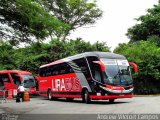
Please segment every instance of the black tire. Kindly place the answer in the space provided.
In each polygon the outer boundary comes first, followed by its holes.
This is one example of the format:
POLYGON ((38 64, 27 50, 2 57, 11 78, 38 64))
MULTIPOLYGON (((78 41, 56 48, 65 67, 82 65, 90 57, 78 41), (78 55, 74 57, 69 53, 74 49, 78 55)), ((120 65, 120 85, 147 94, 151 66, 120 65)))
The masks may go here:
POLYGON ((89 94, 88 90, 84 90, 83 94, 82 95, 82 100, 84 103, 89 104, 91 100, 89 96, 89 94))
POLYGON ((73 101, 74 98, 66 98, 66 101, 70 102, 73 101))
POLYGON ((113 104, 115 99, 109 99, 109 103, 113 104))
POLYGON ((48 100, 52 100, 53 99, 51 90, 48 90, 47 96, 48 98, 48 100))

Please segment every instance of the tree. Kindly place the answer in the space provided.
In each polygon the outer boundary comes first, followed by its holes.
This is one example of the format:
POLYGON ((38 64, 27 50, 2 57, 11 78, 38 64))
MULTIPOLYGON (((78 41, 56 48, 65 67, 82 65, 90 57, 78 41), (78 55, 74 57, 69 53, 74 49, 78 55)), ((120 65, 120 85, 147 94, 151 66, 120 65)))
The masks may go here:
POLYGON ((39 40, 43 40, 54 32, 55 32, 63 34, 63 31, 67 29, 69 27, 68 26, 52 16, 51 15, 51 14, 45 11, 43 7, 36 3, 38 2, 35 2, 40 0, 1 0, 0 3, 0 23, 1 27, 0 30, 0 37, 7 40, 11 40, 11 44, 12 43, 18 44, 19 40, 21 42, 31 42, 36 39, 39 40))
POLYGON ((110 47, 108 47, 106 42, 98 42, 98 41, 92 45, 95 46, 95 51, 101 51, 106 52, 110 52, 110 47))
POLYGON ((43 1, 39 3, 44 6, 45 9, 51 13, 52 13, 52 15, 63 22, 68 24, 69 26, 70 24, 70 28, 65 31, 65 34, 62 34, 57 32, 55 33, 58 38, 60 38, 60 37, 64 39, 66 36, 70 34, 70 31, 72 31, 80 27, 88 25, 91 25, 95 23, 97 19, 99 19, 102 15, 102 11, 97 7, 96 2, 95 0, 94 1, 92 0, 41 0, 43 1), (91 1, 93 2, 90 2, 91 1))
MULTIPOLYGON (((126 35, 130 38, 130 42, 132 42, 130 43, 142 40, 148 40, 148 38, 154 36, 154 37, 157 36, 158 38, 160 38, 160 5, 156 5, 152 8, 147 10, 147 14, 145 15, 140 16, 138 19, 135 19, 140 23, 138 23, 132 27, 128 29, 128 31, 126 35)), ((160 40, 160 39, 159 39, 157 39, 157 43, 160 40)))
POLYGON ((14 69, 16 66, 14 60, 15 62, 14 51, 14 50, 12 46, 2 40, 0 40, 0 70, 5 69, 14 69))
POLYGON ((146 94, 150 93, 151 94, 156 93, 160 93, 160 72, 160 50, 155 43, 148 41, 142 41, 132 44, 119 44, 119 47, 118 47, 113 51, 120 54, 122 54, 127 57, 128 60, 134 62, 138 65, 139 69, 139 73, 134 76, 135 80, 134 79, 135 88, 135 92, 139 94, 146 94))

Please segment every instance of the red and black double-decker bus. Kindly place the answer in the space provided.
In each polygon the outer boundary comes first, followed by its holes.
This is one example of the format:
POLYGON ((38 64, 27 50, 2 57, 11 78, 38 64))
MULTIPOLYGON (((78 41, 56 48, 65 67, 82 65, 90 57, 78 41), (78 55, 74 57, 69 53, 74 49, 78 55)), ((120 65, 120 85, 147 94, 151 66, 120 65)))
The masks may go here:
MULTIPOLYGON (((75 98, 82 98, 82 99, 85 103, 89 103, 91 99, 106 99, 110 101, 108 102, 114 102, 115 99, 122 98, 132 98, 133 96, 133 82, 132 78, 129 64, 127 60, 124 56, 117 54, 105 52, 86 52, 84 53, 65 58, 45 65, 40 66, 39 71, 39 78, 38 76, 39 88, 40 94, 43 96, 48 96, 49 101, 50 100, 56 98, 65 98, 68 100, 72 100, 75 98)), ((135 63, 134 66, 136 70, 137 68, 136 64, 135 63)))

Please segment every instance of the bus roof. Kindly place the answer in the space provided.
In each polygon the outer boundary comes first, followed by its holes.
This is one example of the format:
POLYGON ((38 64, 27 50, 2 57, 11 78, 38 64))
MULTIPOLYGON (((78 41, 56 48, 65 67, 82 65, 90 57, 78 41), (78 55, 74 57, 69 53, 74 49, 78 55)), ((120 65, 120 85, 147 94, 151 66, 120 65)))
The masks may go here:
POLYGON ((0 72, 1 73, 13 73, 26 74, 33 74, 27 71, 17 70, 3 70, 1 71, 0 72))
POLYGON ((83 52, 85 53, 78 54, 73 56, 67 57, 66 58, 55 61, 48 64, 46 64, 39 67, 42 68, 48 66, 57 64, 65 62, 68 62, 72 60, 77 59, 88 56, 95 56, 99 58, 115 59, 126 59, 123 55, 115 54, 116 53, 104 52, 83 52))
POLYGON ((86 52, 84 53, 79 54, 69 57, 66 58, 71 59, 77 59, 82 57, 83 56, 95 56, 99 58, 103 58, 112 59, 126 59, 123 55, 115 54, 116 53, 104 52, 86 52))

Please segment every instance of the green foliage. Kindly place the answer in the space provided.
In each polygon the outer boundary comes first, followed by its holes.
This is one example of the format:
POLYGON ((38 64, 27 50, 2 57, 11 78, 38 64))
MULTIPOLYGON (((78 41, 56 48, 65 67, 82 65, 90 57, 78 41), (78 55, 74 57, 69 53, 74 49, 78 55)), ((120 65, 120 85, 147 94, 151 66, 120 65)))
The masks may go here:
POLYGON ((160 93, 160 45, 160 3, 159 5, 155 5, 153 8, 149 9, 148 10, 146 15, 143 15, 136 19, 138 22, 138 24, 137 24, 132 27, 128 29, 128 31, 126 35, 130 38, 130 43, 134 43, 132 44, 120 44, 118 48, 115 49, 115 52, 124 54, 125 55, 126 55, 129 60, 137 63, 139 67, 139 74, 135 76, 135 92, 138 94, 142 94, 156 93, 160 93), (141 41, 144 40, 148 42, 141 41))
POLYGON ((94 24, 98 18, 99 19, 102 15, 102 12, 97 6, 95 1, 83 0, 1 0, 0 3, 0 23, 2 27, 0 29, 0 38, 4 39, 10 42, 10 44, 14 45, 15 46, 21 42, 30 43, 37 41, 41 41, 46 39, 47 37, 51 37, 52 40, 56 35, 58 39, 62 38, 64 40, 67 35, 69 35, 70 31, 86 25, 94 24))
POLYGON ((95 0, 41 0, 40 4, 44 6, 45 9, 53 14, 53 16, 65 23, 66 23, 71 26, 70 27, 70 28, 65 31, 65 34, 62 34, 58 32, 57 31, 56 36, 59 38, 64 38, 71 33, 69 32, 78 28, 86 25, 90 25, 95 23, 97 19, 99 19, 102 15, 102 11, 97 7, 96 2, 95 0))
POLYGON ((39 0, 1 0, 0 3, 0 24, 4 24, 0 29, 0 37, 3 38, 11 40, 11 43, 19 44, 16 42, 29 42, 33 41, 33 39, 41 40, 47 37, 56 31, 57 32, 63 34, 63 31, 67 29, 69 26, 61 22, 57 19, 52 16, 51 15, 50 13, 45 11, 43 7, 35 2, 39 0))
POLYGON ((119 48, 118 46, 114 51, 114 52, 125 55, 129 61, 135 62, 138 65, 139 69, 139 73, 134 75, 135 88, 135 92, 138 94, 158 93, 160 93, 160 84, 159 85, 156 83, 160 83, 160 50, 155 43, 149 40, 147 41, 142 41, 132 44, 119 44, 119 48))
MULTIPOLYGON (((154 8, 148 9, 147 14, 145 15, 140 16, 138 19, 136 19, 138 22, 138 24, 137 24, 132 27, 128 29, 127 35, 130 39, 130 42, 134 42, 142 40, 146 40, 150 37, 155 36, 159 38, 160 38, 160 28, 159 30, 160 26, 160 5, 155 5, 154 8)), ((158 43, 160 43, 160 39, 157 39, 158 43)))

